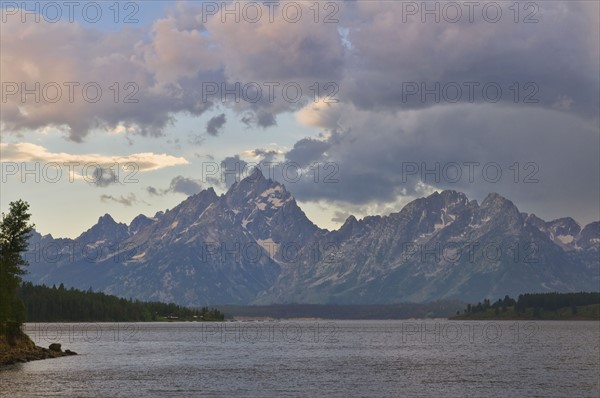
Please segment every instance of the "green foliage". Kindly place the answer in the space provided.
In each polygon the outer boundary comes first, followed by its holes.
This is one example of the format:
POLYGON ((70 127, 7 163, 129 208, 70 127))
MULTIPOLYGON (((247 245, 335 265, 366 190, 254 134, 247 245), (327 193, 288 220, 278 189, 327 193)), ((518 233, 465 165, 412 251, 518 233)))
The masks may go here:
POLYGON ((577 293, 531 293, 520 295, 517 301, 511 298, 507 295, 504 300, 500 299, 491 305, 488 299, 473 306, 470 303, 467 307, 467 313, 471 313, 484 312, 491 308, 495 309, 499 308, 514 307, 518 313, 522 313, 529 308, 538 308, 534 312, 538 315, 541 310, 546 311, 555 311, 561 308, 583 306, 595 304, 600 304, 600 292, 581 292, 577 293))
POLYGON ((194 309, 158 302, 145 302, 117 297, 98 292, 94 292, 90 289, 84 291, 71 288, 67 289, 62 284, 58 287, 37 286, 27 281, 19 288, 18 295, 23 301, 27 310, 28 322, 61 322, 65 321, 82 322, 132 322, 174 320, 220 321, 224 319, 223 314, 217 310, 204 307, 200 309, 194 309))
POLYGON ((25 202, 21 200, 9 203, 9 211, 7 215, 3 213, 0 222, 0 332, 17 330, 25 319, 25 310, 23 304, 16 298, 16 292, 21 282, 21 275, 26 273, 24 266, 28 265, 22 256, 28 245, 27 239, 33 227, 29 222, 31 216, 29 212, 29 205, 25 202))
POLYGON ((520 295, 517 302, 516 307, 520 309, 531 307, 538 307, 545 311, 554 311, 560 308, 575 306, 582 306, 600 303, 600 292, 580 292, 578 293, 540 293, 520 295))
POLYGON ((504 318, 551 319, 557 319, 578 318, 576 319, 598 318, 596 311, 600 304, 600 292, 579 292, 577 293, 533 293, 520 295, 516 301, 508 296, 499 300, 492 304, 487 299, 475 305, 468 304, 463 318, 482 319, 504 318))

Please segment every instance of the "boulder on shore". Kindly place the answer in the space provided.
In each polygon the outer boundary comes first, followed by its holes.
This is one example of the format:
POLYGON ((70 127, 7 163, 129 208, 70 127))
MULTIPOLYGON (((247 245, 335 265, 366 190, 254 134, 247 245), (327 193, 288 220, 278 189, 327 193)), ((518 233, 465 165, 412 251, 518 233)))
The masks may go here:
POLYGON ((77 355, 74 351, 68 350, 62 351, 61 344, 57 343, 50 344, 49 348, 39 347, 23 332, 8 336, 4 334, 0 334, 0 366, 31 361, 52 358, 56 358, 64 356, 77 355))
POLYGON ((57 343, 53 343, 49 345, 49 350, 57 352, 62 352, 61 345, 62 344, 57 343))

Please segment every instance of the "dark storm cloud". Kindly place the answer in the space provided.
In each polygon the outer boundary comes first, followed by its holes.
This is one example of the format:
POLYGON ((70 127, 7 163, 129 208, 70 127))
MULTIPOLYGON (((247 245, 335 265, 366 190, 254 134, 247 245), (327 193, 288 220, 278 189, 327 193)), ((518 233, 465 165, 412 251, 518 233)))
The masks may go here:
POLYGON ((329 142, 309 138, 305 138, 295 143, 293 148, 288 152, 285 155, 286 160, 296 163, 303 167, 307 166, 311 163, 319 160, 331 145, 329 142))
POLYGON ((288 187, 301 200, 333 200, 359 205, 373 201, 390 202, 400 195, 416 195, 420 190, 420 183, 435 189, 453 189, 465 192, 472 198, 481 199, 490 192, 498 192, 515 201, 523 211, 539 209, 542 214, 571 215, 588 220, 597 219, 597 193, 600 189, 600 177, 597 162, 600 157, 600 138, 595 124, 575 115, 540 108, 536 109, 505 106, 466 104, 400 112, 395 115, 358 110, 352 107, 345 110, 343 124, 353 127, 347 132, 332 135, 328 141, 329 147, 321 162, 334 162, 338 167, 339 183, 314 183, 310 177, 288 187), (573 194, 577 196, 578 206, 573 206, 573 194))
POLYGON ((342 98, 363 109, 384 108, 388 109, 429 107, 450 102, 456 96, 453 86, 460 85, 462 96, 457 103, 478 103, 491 102, 496 95, 494 87, 488 86, 487 94, 483 92, 487 84, 496 84, 502 91, 497 101, 501 103, 515 103, 527 106, 534 104, 548 108, 562 109, 597 117, 599 77, 598 44, 598 6, 583 2, 544 2, 536 13, 537 23, 516 23, 506 15, 497 23, 486 22, 480 15, 471 24, 466 17, 457 23, 422 23, 420 14, 402 24, 384 24, 376 22, 387 20, 395 13, 401 16, 402 2, 396 3, 372 3, 360 6, 360 14, 363 19, 360 29, 350 28, 347 37, 356 52, 361 54, 361 67, 350 66, 351 70, 340 83, 342 98), (417 95, 407 95, 414 87, 412 82, 418 85, 417 95), (471 101, 467 84, 473 85, 473 101, 471 101), (426 91, 432 92, 423 96, 426 91))

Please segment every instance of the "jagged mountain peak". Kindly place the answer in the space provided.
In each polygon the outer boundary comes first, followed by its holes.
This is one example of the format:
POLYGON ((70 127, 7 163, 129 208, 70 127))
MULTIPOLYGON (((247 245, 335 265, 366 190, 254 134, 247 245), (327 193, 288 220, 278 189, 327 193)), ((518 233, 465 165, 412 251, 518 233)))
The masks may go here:
POLYGON ((453 220, 456 214, 463 212, 471 204, 464 193, 451 190, 445 190, 441 192, 436 192, 424 198, 419 198, 409 203, 398 213, 391 214, 392 218, 411 218, 418 219, 419 228, 423 230, 431 230, 437 224, 441 224, 445 225, 453 220))
POLYGON ((573 249, 576 242, 581 232, 581 226, 573 219, 569 217, 565 217, 546 222, 546 232, 551 240, 552 240, 558 245, 565 248, 573 249))
MULTIPOLYGON (((220 303, 256 303, 258 298, 273 302, 398 302, 404 300, 418 301, 448 298, 478 299, 497 290, 514 294, 537 289, 587 290, 597 279, 600 222, 589 224, 572 239, 563 235, 563 230, 574 234, 579 226, 573 219, 565 218, 547 222, 532 214, 520 213, 512 202, 498 194, 489 194, 480 206, 460 192, 447 189, 410 202, 399 212, 384 216, 367 216, 360 220, 351 214, 337 231, 321 230, 309 220, 283 185, 258 173, 233 185, 226 194, 219 196, 211 188, 192 195, 170 210, 159 212, 152 219, 140 214, 128 226, 117 222, 107 214, 77 239, 108 254, 100 259, 106 267, 97 267, 85 259, 55 264, 35 264, 32 269, 31 281, 63 282, 150 300, 169 300, 188 305, 200 305, 220 303), (453 250, 462 245, 472 245, 473 257, 467 246, 455 265, 453 253, 445 257, 434 251, 435 247, 449 247, 453 250), (538 249, 539 262, 514 267, 515 253, 520 254, 519 261, 529 260, 531 252, 524 252, 532 241, 538 249), (490 261, 482 250, 487 241, 502 245, 502 258, 490 261), (135 247, 134 253, 109 254, 122 244, 135 247), (255 252, 260 254, 259 261, 249 260, 255 252), (290 255, 290 248, 297 249, 298 257, 290 255), (251 253, 244 250, 259 247, 251 253), (232 253, 237 247, 242 253, 232 253)), ((42 238, 35 234, 30 241, 38 241, 42 238)))
POLYGON ((163 227, 167 225, 172 226, 180 226, 189 225, 196 221, 207 208, 212 204, 218 201, 219 198, 216 193, 211 187, 188 197, 186 199, 171 210, 167 210, 162 214, 155 216, 159 221, 159 224, 163 227))
POLYGON ((355 216, 353 215, 349 215, 351 216, 348 216, 344 223, 339 229, 340 232, 344 231, 351 230, 359 224, 359 222, 355 216))
POLYGON ((203 200, 208 200, 212 201, 217 200, 218 196, 212 186, 198 193, 190 196, 188 198, 193 198, 203 200))
POLYGON ((117 223, 110 214, 107 213, 99 218, 98 222, 89 229, 80 235, 76 240, 84 244, 99 242, 118 242, 126 239, 129 235, 128 226, 123 223, 117 223))
POLYGON ((537 224, 546 224, 546 221, 537 216, 536 214, 532 213, 530 214, 526 213, 522 213, 523 216, 525 220, 526 221, 537 224))
POLYGON ((444 190, 440 192, 436 191, 432 194, 427 197, 429 198, 436 197, 438 196, 443 198, 446 200, 457 200, 466 201, 467 199, 466 195, 464 193, 454 190, 444 190))
POLYGON ((426 198, 427 202, 432 205, 437 206, 446 210, 451 210, 457 207, 461 208, 468 204, 468 198, 464 193, 452 190, 445 190, 439 193, 437 191, 426 198))
POLYGON ((481 204, 480 209, 488 216, 501 216, 506 219, 521 220, 522 216, 515 204, 511 201, 503 196, 497 193, 489 193, 486 197, 481 204))
POLYGON ((600 221, 596 221, 588 224, 583 228, 578 239, 577 244, 581 247, 587 249, 589 248, 594 249, 597 251, 600 250, 600 221))
POLYGON ((357 218, 353 215, 349 215, 351 216, 348 216, 344 224, 345 225, 350 224, 354 224, 358 222, 357 218))
POLYGON ((558 232, 562 231, 571 233, 572 234, 578 234, 581 230, 581 226, 573 218, 569 217, 565 217, 557 219, 547 222, 549 228, 558 232))
POLYGON ((148 217, 142 214, 141 214, 137 216, 131 221, 131 222, 129 226, 129 230, 131 234, 134 234, 140 231, 140 230, 153 223, 155 220, 148 217))
POLYGON ((266 211, 272 213, 284 208, 288 209, 297 208, 297 204, 291 194, 286 189, 284 185, 271 179, 267 178, 257 169, 254 173, 241 181, 233 184, 223 198, 226 205, 231 209, 244 212, 253 210, 257 208, 262 212, 266 211))
POLYGON ((253 172, 248 176, 240 181, 233 184, 225 195, 230 197, 235 196, 239 196, 246 197, 259 194, 270 188, 277 187, 285 191, 285 187, 278 182, 264 176, 259 168, 255 168, 253 172))
POLYGON ((117 224, 115 220, 113 218, 109 213, 105 213, 103 216, 99 217, 97 224, 117 224))
POLYGON ((211 187, 193 195, 189 196, 181 203, 171 210, 167 210, 164 214, 171 212, 179 212, 183 209, 188 209, 192 210, 198 207, 206 207, 207 204, 214 202, 219 198, 213 188, 211 187))
POLYGON ((130 226, 132 226, 135 224, 149 220, 151 220, 152 219, 143 214, 139 214, 131 221, 130 226))
POLYGON ((586 225, 582 231, 582 234, 584 231, 590 233, 595 233, 596 235, 600 235, 600 221, 594 221, 596 222, 592 222, 586 225))
POLYGON ((513 202, 512 202, 503 196, 495 192, 490 192, 486 197, 481 204, 482 208, 492 207, 507 206, 514 206, 513 202))

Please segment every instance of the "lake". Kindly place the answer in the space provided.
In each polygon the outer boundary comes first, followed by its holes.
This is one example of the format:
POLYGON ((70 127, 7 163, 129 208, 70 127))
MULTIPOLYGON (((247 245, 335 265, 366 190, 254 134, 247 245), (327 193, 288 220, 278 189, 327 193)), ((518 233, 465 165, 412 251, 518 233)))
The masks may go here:
POLYGON ((600 396, 600 322, 538 321, 450 321, 446 320, 364 321, 291 320, 272 322, 178 323, 127 323, 27 324, 25 330, 38 345, 45 346, 57 341, 80 355, 8 366, 0 370, 0 390, 5 397, 50 397, 54 396, 85 397, 234 397, 294 397, 298 396, 357 397, 466 397, 596 397, 600 396))

